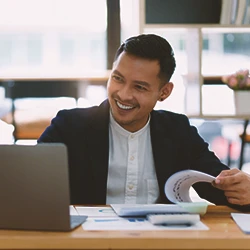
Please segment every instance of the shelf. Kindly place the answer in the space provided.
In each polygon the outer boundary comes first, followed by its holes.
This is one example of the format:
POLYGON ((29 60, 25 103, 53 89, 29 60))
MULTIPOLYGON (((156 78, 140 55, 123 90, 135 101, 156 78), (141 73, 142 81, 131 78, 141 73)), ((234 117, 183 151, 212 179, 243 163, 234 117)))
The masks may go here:
POLYGON ((140 33, 154 33, 162 36, 166 38, 174 49, 177 64, 176 71, 181 77, 183 86, 185 87, 184 113, 189 116, 204 117, 209 117, 205 114, 212 113, 207 109, 211 106, 216 111, 213 117, 221 117, 220 108, 222 113, 226 110, 224 105, 232 106, 231 112, 225 112, 225 117, 234 117, 234 108, 233 95, 230 89, 222 82, 221 77, 224 75, 231 74, 242 68, 250 68, 250 24, 237 25, 231 24, 227 25, 215 24, 149 24, 145 23, 145 0, 140 0, 140 33), (224 97, 226 105, 220 104, 224 97), (221 98, 217 91, 222 91, 221 98), (208 104, 211 97, 211 105, 208 104), (208 92, 212 96, 207 96, 208 92), (242 47, 242 51, 238 48, 242 47))

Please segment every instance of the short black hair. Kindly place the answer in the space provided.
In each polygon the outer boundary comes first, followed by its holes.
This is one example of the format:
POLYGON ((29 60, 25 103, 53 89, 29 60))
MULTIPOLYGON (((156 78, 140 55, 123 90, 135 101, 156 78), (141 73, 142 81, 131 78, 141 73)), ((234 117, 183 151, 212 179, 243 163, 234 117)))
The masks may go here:
POLYGON ((114 60, 116 61, 119 56, 122 52, 125 52, 132 55, 151 60, 158 60, 160 67, 159 77, 164 83, 169 81, 173 74, 176 66, 176 63, 173 50, 171 46, 167 40, 160 36, 153 34, 143 34, 128 38, 125 42, 121 44, 116 53, 114 60))

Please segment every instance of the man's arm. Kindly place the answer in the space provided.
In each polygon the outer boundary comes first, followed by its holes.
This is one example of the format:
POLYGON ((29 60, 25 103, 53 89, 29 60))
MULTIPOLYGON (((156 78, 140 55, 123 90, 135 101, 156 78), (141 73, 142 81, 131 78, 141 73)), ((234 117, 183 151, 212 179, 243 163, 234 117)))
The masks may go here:
POLYGON ((198 183, 194 185, 197 189, 198 193, 202 197, 211 201, 216 204, 223 205, 221 204, 227 205, 233 208, 244 211, 250 211, 250 191, 250 176, 247 174, 237 169, 231 169, 222 163, 220 161, 213 152, 209 151, 207 145, 199 135, 197 132, 196 128, 191 126, 190 135, 190 139, 192 138, 193 145, 192 149, 193 163, 191 164, 194 169, 216 176, 216 182, 212 184, 212 188, 208 183, 198 183), (213 186, 216 189, 212 189, 213 186))

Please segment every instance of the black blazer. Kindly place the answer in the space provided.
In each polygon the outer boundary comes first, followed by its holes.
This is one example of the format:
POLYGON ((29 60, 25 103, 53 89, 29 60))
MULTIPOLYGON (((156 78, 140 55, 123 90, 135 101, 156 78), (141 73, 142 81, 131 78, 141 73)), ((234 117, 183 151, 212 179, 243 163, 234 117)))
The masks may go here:
MULTIPOLYGON (((52 120, 51 124, 44 132, 38 140, 39 143, 44 142, 60 142, 66 144, 68 150, 70 183, 71 200, 71 204, 106 204, 107 175, 108 171, 109 147, 109 103, 106 99, 101 105, 89 108, 79 108, 59 111, 56 117, 52 120)), ((151 113, 150 127, 153 155, 160 192, 159 203, 170 203, 166 197, 164 191, 164 186, 167 179, 175 172, 186 169, 192 169, 200 171, 216 176, 223 170, 229 168, 223 165, 215 155, 208 150, 208 144, 199 136, 195 127, 190 126, 188 118, 183 115, 174 113, 167 111, 153 111, 151 113)), ((198 194, 209 201, 216 204, 229 205, 223 192, 213 187, 208 183, 196 183, 194 187, 198 194)))

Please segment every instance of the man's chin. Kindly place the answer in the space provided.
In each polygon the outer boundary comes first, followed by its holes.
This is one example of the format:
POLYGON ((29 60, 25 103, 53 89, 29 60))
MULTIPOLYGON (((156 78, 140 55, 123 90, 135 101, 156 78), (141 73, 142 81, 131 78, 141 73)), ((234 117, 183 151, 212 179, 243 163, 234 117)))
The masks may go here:
POLYGON ((120 117, 114 116, 114 118, 117 123, 122 126, 127 125, 131 124, 129 123, 131 122, 125 119, 120 117))
POLYGON ((121 126, 123 126, 121 127, 127 126, 131 124, 131 120, 129 119, 130 120, 123 118, 125 117, 114 115, 113 113, 113 117, 116 122, 121 126))

